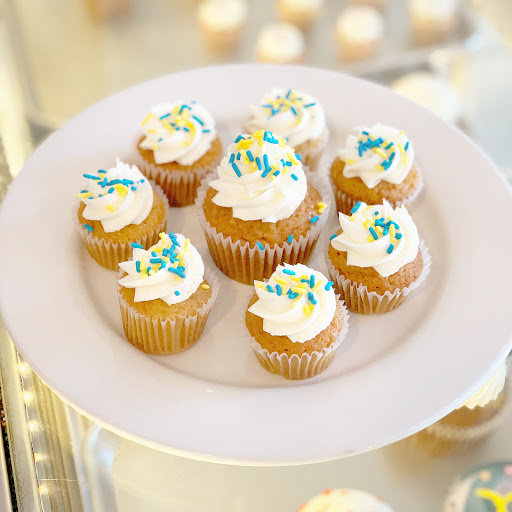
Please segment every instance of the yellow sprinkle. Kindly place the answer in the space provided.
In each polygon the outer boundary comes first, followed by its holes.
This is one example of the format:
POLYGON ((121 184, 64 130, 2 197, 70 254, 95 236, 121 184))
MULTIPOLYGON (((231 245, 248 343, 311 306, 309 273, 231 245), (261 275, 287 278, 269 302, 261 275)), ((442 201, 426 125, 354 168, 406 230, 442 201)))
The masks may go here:
POLYGON ((373 148, 374 152, 375 152, 384 159, 387 159, 387 155, 385 154, 383 150, 377 147, 375 147, 373 148))
POLYGON ((311 308, 307 306, 309 305, 304 305, 303 310, 306 315, 311 315, 312 309, 309 309, 311 308))
POLYGON ((317 208, 322 208, 322 209, 326 207, 327 205, 327 204, 323 202, 319 202, 318 204, 317 202, 317 208))
POLYGON ((144 279, 148 277, 147 274, 143 273, 141 273, 142 280, 143 279, 144 279))
POLYGON ((276 175, 275 177, 272 173, 271 178, 272 180, 276 180, 276 175))
POLYGON ((367 242, 371 242, 370 243, 374 241, 374 238, 371 236, 370 235, 367 239, 367 242))
POLYGON ((147 132, 151 134, 156 133, 156 129, 148 129, 147 132))
POLYGON ((168 131, 174 131, 174 129, 165 118, 163 121, 162 119, 162 123, 168 131))
POLYGON ((128 189, 125 185, 121 184, 118 184, 114 185, 114 187, 115 189, 121 197, 125 195, 128 191, 128 189))
POLYGON ((155 274, 155 270, 151 269, 150 271, 149 269, 149 275, 154 275, 155 274))
POLYGON ((265 289, 265 287, 263 283, 258 281, 255 281, 255 286, 262 289, 265 289))
POLYGON ((383 234, 383 228, 380 226, 376 226, 375 229, 378 232, 376 233, 383 234))
POLYGON ((400 135, 404 135, 404 131, 400 131, 399 133, 400 135))
POLYGON ((312 289, 312 292, 315 293, 322 285, 323 287, 323 281, 319 280, 321 281, 318 281, 312 289))
POLYGON ((158 146, 156 142, 152 145, 153 150, 156 150, 158 146))
POLYGON ((307 290, 303 288, 297 287, 299 286, 295 286, 291 288, 292 292, 299 293, 299 294, 303 294, 307 293, 307 290))
POLYGON ((407 154, 404 154, 402 157, 402 162, 405 164, 407 164, 408 160, 408 158, 407 154))
POLYGON ((351 159, 347 159, 346 162, 346 164, 351 165, 355 164, 356 162, 356 161, 351 159))
POLYGON ((151 111, 145 118, 142 123, 141 125, 144 126, 146 123, 152 116, 153 115, 151 111))
POLYGON ((300 297, 297 298, 292 301, 291 308, 292 306, 292 308, 296 306, 300 299, 300 297))
POLYGON ((291 280, 296 281, 294 282, 298 282, 300 281, 300 277, 294 276, 290 276, 291 280))
POLYGON ((282 285, 285 286, 287 285, 287 282, 285 280, 278 277, 274 277, 275 282, 277 282, 277 283, 282 285))
POLYGON ((392 224, 391 224, 389 229, 389 233, 392 238, 396 237, 395 236, 395 226, 392 224))
POLYGON ((177 268, 180 262, 178 261, 180 260, 178 260, 174 262, 172 266, 173 268, 177 268))
POLYGON ((211 287, 207 284, 203 283, 202 285, 201 283, 201 287, 206 290, 209 290, 210 288, 211 287))
POLYGON ((91 195, 90 192, 85 192, 77 194, 77 197, 80 198, 89 197, 91 195))
POLYGON ((184 248, 184 252, 187 253, 189 248, 190 242, 190 241, 187 237, 185 240, 184 248))
POLYGON ((287 153, 287 156, 291 162, 295 165, 298 165, 299 163, 294 154, 292 153, 287 153))
POLYGON ((287 172, 287 167, 284 167, 282 171, 282 173, 284 176, 287 172))
POLYGON ((397 143, 398 148, 401 154, 404 154, 404 150, 403 146, 399 143, 397 143))
POLYGON ((166 238, 167 234, 165 232, 161 232, 159 235, 159 236, 161 240, 161 241, 165 243, 166 242, 166 238))
POLYGON ((349 219, 351 222, 355 222, 355 219, 353 215, 352 214, 349 218, 349 219))
POLYGON ((113 205, 107 205, 106 208, 108 210, 111 212, 115 212, 116 210, 115 206, 113 205))

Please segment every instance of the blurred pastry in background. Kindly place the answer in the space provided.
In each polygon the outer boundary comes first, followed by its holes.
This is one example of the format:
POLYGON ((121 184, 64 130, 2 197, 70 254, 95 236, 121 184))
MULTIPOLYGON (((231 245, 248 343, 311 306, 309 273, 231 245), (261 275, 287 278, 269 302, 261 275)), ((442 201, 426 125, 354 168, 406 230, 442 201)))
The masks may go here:
POLYGON ((89 14, 95 18, 100 19, 121 15, 127 12, 131 5, 131 0, 85 0, 85 4, 89 14))
POLYGON ((306 51, 305 42, 303 34, 295 25, 284 22, 267 24, 259 33, 256 44, 256 59, 262 62, 277 63, 285 64, 288 63, 298 63, 304 60, 306 51))
POLYGON ((280 18, 284 21, 294 24, 303 30, 307 30, 311 25, 320 15, 324 4, 324 0, 277 0, 277 10, 280 18))
POLYGON ((442 41, 448 37, 456 28, 458 17, 459 0, 409 0, 409 12, 412 28, 414 41, 418 44, 431 44, 442 41))
POLYGON ((507 396, 506 382, 507 370, 507 364, 505 360, 483 386, 461 406, 437 422, 416 434, 410 438, 415 444, 432 455, 445 455, 466 452, 491 434, 500 423, 507 396))
POLYGON ((247 5, 245 0, 204 0, 199 6, 197 10, 197 19, 206 42, 209 47, 216 51, 225 51, 234 50, 238 46, 247 17, 247 5))
POLYGON ((376 9, 369 6, 351 6, 344 9, 338 16, 335 27, 335 37, 344 60, 355 60, 368 58, 376 53, 384 35, 384 20, 382 14, 376 9))
POLYGON ((337 489, 333 490, 327 490, 313 498, 299 508, 298 512, 390 512, 394 510, 380 498, 373 495, 367 492, 354 489, 337 489))
POLYGON ((351 4, 358 5, 365 5, 374 7, 379 9, 383 9, 388 6, 389 0, 349 0, 347 1, 351 4))
POLYGON ((396 92, 422 105, 435 113, 448 123, 456 123, 460 116, 460 101, 456 91, 447 80, 428 72, 415 72, 403 76, 394 81, 391 86, 396 92))

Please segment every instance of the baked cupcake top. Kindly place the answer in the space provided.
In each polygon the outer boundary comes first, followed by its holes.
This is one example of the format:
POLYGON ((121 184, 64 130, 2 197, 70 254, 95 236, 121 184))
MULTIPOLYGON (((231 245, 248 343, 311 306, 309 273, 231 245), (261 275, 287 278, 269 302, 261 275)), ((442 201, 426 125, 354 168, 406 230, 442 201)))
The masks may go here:
POLYGON ((393 512, 390 506, 385 503, 381 499, 363 491, 352 489, 337 489, 335 490, 327 490, 313 498, 299 509, 299 512, 393 512))
POLYGON ((134 302, 150 301, 160 299, 169 305, 176 304, 184 301, 192 295, 203 281, 204 273, 204 266, 201 256, 193 245, 182 234, 168 233, 161 233, 159 242, 148 250, 144 250, 141 244, 132 243, 133 255, 132 260, 120 263, 119 267, 128 274, 119 280, 119 284, 127 288, 135 288, 134 302))
POLYGON ((316 99, 306 93, 291 89, 274 88, 262 98, 259 106, 250 106, 251 118, 247 124, 247 130, 252 133, 257 130, 268 130, 284 138, 290 146, 295 148, 306 141, 319 138, 325 128, 325 117, 323 109, 316 99))
POLYGON ((363 127, 355 129, 356 133, 347 136, 345 148, 337 150, 338 157, 345 163, 343 175, 348 178, 359 177, 369 189, 373 188, 382 181, 397 185, 405 179, 412 167, 414 158, 414 150, 412 144, 403 132, 389 126, 381 124, 377 124, 370 128, 363 127))
POLYGON ((360 6, 351 6, 344 9, 339 15, 336 22, 336 32, 341 36, 347 40, 358 44, 369 43, 380 39, 384 34, 384 19, 381 13, 376 8, 369 6, 364 5, 360 6))
POLYGON ((334 316, 336 308, 336 298, 331 282, 320 272, 301 264, 291 265, 286 264, 278 266, 267 282, 255 281, 255 289, 258 299, 248 310, 263 319, 263 330, 274 336, 287 336, 293 343, 303 343, 315 337, 330 324, 334 316))
POLYGON ((395 273, 402 267, 416 258, 419 248, 419 235, 415 224, 404 206, 393 209, 385 199, 383 204, 369 206, 359 201, 352 210, 349 216, 339 212, 339 220, 342 231, 340 235, 332 235, 331 244, 335 250, 347 252, 347 264, 359 267, 373 267, 382 277, 387 277, 395 273))
POLYGON ((85 205, 82 215, 85 219, 100 221, 105 232, 109 233, 117 231, 131 224, 140 225, 147 217, 153 207, 153 190, 151 185, 136 166, 130 166, 117 158, 115 167, 105 170, 100 170, 95 173, 87 173, 83 175, 87 181, 78 196, 85 205))
POLYGON ((507 362, 503 361, 499 367, 480 389, 467 400, 463 405, 464 406, 473 409, 478 406, 484 406, 491 401, 496 399, 504 387, 507 374, 507 362))
POLYGON ((142 149, 153 151, 154 159, 157 164, 162 164, 173 162, 186 166, 192 165, 208 151, 216 135, 214 119, 204 107, 194 101, 187 103, 177 101, 171 104, 166 103, 155 106, 142 122, 144 138, 139 145, 142 149))
POLYGON ((219 206, 233 208, 233 217, 246 221, 258 220, 274 223, 291 215, 305 198, 307 190, 307 181, 300 160, 300 156, 279 137, 268 131, 259 130, 251 135, 239 135, 233 144, 229 146, 227 155, 223 159, 217 169, 219 178, 210 182, 209 186, 219 192, 211 199, 219 206))

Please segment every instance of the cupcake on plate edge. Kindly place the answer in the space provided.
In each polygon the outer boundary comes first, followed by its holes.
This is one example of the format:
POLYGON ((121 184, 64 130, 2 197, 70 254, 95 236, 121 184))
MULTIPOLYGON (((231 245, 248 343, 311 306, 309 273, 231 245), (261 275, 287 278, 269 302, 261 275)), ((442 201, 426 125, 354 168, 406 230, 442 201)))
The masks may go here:
POLYGON ((392 508, 381 499, 365 491, 354 489, 337 489, 331 490, 329 489, 316 496, 300 507, 297 512, 393 512, 392 508))

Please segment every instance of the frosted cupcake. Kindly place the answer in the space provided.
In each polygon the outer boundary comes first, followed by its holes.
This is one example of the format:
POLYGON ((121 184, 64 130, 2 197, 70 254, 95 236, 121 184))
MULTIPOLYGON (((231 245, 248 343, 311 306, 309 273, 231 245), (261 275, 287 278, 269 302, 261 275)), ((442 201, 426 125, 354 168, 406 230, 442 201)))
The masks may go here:
POLYGON ((172 104, 162 104, 153 108, 142 123, 143 135, 138 142, 138 153, 136 162, 141 171, 161 187, 167 195, 171 206, 185 206, 193 203, 201 180, 216 167, 222 157, 222 149, 220 140, 216 134, 215 123, 210 113, 196 102, 185 103, 178 101, 172 104))
POLYGON ((256 59, 263 62, 282 64, 299 63, 305 58, 305 41, 302 32, 293 24, 283 22, 266 25, 259 33, 256 44, 256 59))
POLYGON ((414 164, 415 153, 413 145, 403 132, 382 124, 377 124, 370 128, 363 127, 355 129, 355 134, 350 134, 346 140, 345 147, 337 151, 338 156, 334 161, 331 168, 331 174, 338 211, 348 214, 359 200, 368 204, 379 204, 386 200, 394 207, 410 203, 419 193, 423 185, 423 178, 420 172, 414 164))
POLYGON ((284 138, 289 146, 293 147, 296 153, 300 154, 302 164, 312 170, 316 170, 320 159, 328 141, 329 136, 323 109, 316 99, 306 93, 291 89, 287 90, 275 88, 263 97, 259 106, 250 106, 251 118, 247 123, 246 128, 249 133, 259 130, 267 130, 284 138))
POLYGON ((243 283, 252 285, 254 280, 268 278, 280 263, 307 263, 315 246, 322 227, 326 220, 328 212, 327 193, 324 186, 320 191, 308 182, 298 155, 279 137, 261 130, 251 135, 240 135, 229 149, 215 173, 208 177, 199 189, 197 201, 199 219, 206 237, 211 255, 216 265, 229 277, 243 283))
POLYGON ((366 6, 351 6, 344 9, 338 16, 335 27, 335 36, 341 54, 344 60, 356 60, 368 58, 376 53, 383 38, 384 34, 384 20, 382 15, 376 8, 366 6))
POLYGON ((182 234, 168 233, 161 233, 159 242, 147 250, 138 244, 133 244, 133 256, 131 260, 119 264, 121 271, 118 289, 118 296, 125 335, 129 342, 141 350, 149 354, 171 354, 183 351, 193 345, 202 334, 210 312, 219 290, 219 286, 214 274, 204 267, 201 256, 192 244, 182 234))
POLYGON ((336 296, 332 288, 333 283, 327 280, 323 274, 304 265, 298 264, 293 266, 285 264, 278 267, 267 282, 255 281, 255 295, 251 298, 246 314, 245 323, 251 337, 251 345, 260 364, 268 371, 293 380, 307 379, 324 371, 332 362, 336 350, 345 336, 348 329, 348 317, 344 305, 336 296))
POLYGON ((202 32, 209 47, 214 49, 223 51, 234 49, 238 43, 247 18, 247 6, 245 0, 204 0, 197 9, 197 19, 202 32))
POLYGON ((380 498, 372 495, 367 492, 354 489, 336 489, 334 490, 327 490, 313 498, 298 509, 298 512, 393 512, 393 509, 380 498))
POLYGON ((117 159, 116 166, 109 169, 83 175, 86 180, 78 196, 80 200, 77 213, 81 238, 89 253, 100 265, 111 270, 117 269, 118 263, 127 259, 131 253, 131 243, 135 242, 145 247, 149 247, 157 241, 160 232, 166 228, 167 216, 167 201, 161 190, 150 183, 141 173, 136 166, 131 166, 117 159))
POLYGON ((277 0, 277 9, 279 16, 283 21, 294 24, 303 30, 307 30, 311 26, 313 22, 317 20, 322 10, 324 4, 324 0, 277 0))
POLYGON ((350 310, 361 313, 383 313, 396 308, 424 281, 430 269, 431 260, 426 247, 420 240, 416 226, 404 206, 394 209, 385 200, 384 204, 368 206, 364 203, 358 203, 353 209, 351 215, 339 214, 340 229, 330 237, 326 259, 327 267, 335 288, 350 310))
POLYGON ((458 19, 459 0, 409 0, 409 11, 413 32, 414 41, 420 44, 431 44, 443 41, 455 30, 458 19))
POLYGON ((507 363, 503 362, 498 369, 481 388, 462 405, 440 420, 413 436, 412 440, 424 450, 434 455, 445 455, 464 452, 469 450, 489 436, 501 421, 503 409, 506 401, 506 389, 507 363))

